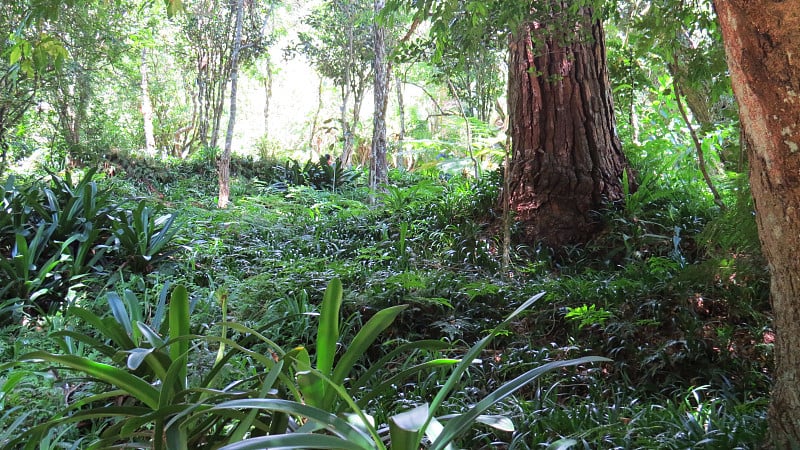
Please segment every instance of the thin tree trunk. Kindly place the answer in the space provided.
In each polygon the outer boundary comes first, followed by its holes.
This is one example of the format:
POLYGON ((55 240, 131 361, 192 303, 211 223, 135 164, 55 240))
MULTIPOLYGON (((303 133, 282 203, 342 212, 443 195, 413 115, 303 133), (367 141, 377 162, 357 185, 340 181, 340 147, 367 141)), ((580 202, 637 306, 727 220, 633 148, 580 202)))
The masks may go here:
POLYGON ((698 165, 702 175, 713 196, 715 204, 719 206, 721 210, 725 210, 726 206, 719 193, 715 187, 707 169, 703 152, 702 145, 696 131, 688 117, 681 98, 683 93, 678 82, 677 78, 673 78, 673 88, 679 112, 686 126, 688 127, 692 141, 696 151, 698 161, 698 165))
POLYGON ((243 15, 243 0, 237 0, 236 7, 236 18, 235 33, 231 64, 231 86, 229 118, 225 142, 225 146, 219 161, 219 189, 218 208, 226 208, 229 201, 230 191, 229 186, 231 153, 232 141, 236 116, 236 107, 238 76, 238 62, 241 46, 241 42, 243 15))
MULTIPOLYGON (((319 77, 318 89, 317 94, 317 107, 313 115, 311 129, 308 143, 309 149, 309 159, 313 159, 313 151, 315 150, 314 139, 317 133, 318 129, 318 124, 319 118, 323 104, 322 103, 322 98, 324 82, 324 77, 319 77)), ((316 145, 316 149, 318 153, 321 153, 321 149, 316 145)))
POLYGON ((348 114, 347 109, 350 97, 352 93, 352 67, 354 63, 354 37, 353 24, 349 22, 346 26, 346 30, 348 42, 348 54, 344 71, 344 75, 341 110, 341 117, 340 119, 342 130, 343 150, 342 148, 341 162, 344 167, 349 167, 354 147, 354 138, 353 134, 356 123, 350 124, 348 121, 348 114))
POLYGON ((147 48, 142 49, 140 70, 141 76, 142 102, 141 110, 143 119, 143 123, 145 138, 145 150, 148 155, 155 156, 155 142, 153 120, 153 110, 151 100, 149 94, 148 71, 147 54, 147 48))
POLYGON ((460 115, 465 124, 466 137, 468 154, 473 165, 473 172, 475 179, 480 179, 480 167, 478 162, 474 155, 473 148, 472 132, 468 116, 453 84, 448 76, 447 82, 452 94, 455 97, 459 107, 460 115))
POLYGON ((771 296, 776 334, 774 346, 775 362, 774 384, 768 414, 770 449, 800 449, 800 283, 797 278, 800 271, 800 153, 800 59, 797 53, 800 48, 800 1, 779 2, 764 0, 717 0, 713 3, 718 14, 734 92, 749 154, 751 188, 754 199, 760 239, 771 274, 771 296))
POLYGON ((271 99, 273 92, 273 83, 271 59, 268 53, 265 57, 266 63, 266 75, 263 82, 265 94, 265 100, 263 113, 264 117, 264 136, 269 138, 269 125, 270 113, 271 99))
POLYGON ((373 24, 375 58, 374 63, 374 100, 373 133, 371 153, 369 186, 376 191, 381 184, 385 184, 388 180, 386 115, 389 87, 388 83, 389 77, 386 59, 385 27, 377 23, 377 18, 385 4, 385 0, 374 0, 374 7, 375 20, 373 24))
POLYGON ((396 94, 398 105, 399 124, 400 126, 398 137, 399 144, 402 148, 402 142, 404 141, 406 132, 405 109, 403 91, 404 80, 400 80, 399 73, 396 77, 396 82, 395 86, 396 90, 396 94))
POLYGON ((507 134, 504 150, 503 173, 502 208, 503 215, 502 220, 503 241, 502 242, 501 270, 504 278, 510 277, 510 258, 511 236, 511 227, 512 223, 510 199, 511 199, 510 188, 510 175, 511 153, 512 143, 511 136, 507 134))

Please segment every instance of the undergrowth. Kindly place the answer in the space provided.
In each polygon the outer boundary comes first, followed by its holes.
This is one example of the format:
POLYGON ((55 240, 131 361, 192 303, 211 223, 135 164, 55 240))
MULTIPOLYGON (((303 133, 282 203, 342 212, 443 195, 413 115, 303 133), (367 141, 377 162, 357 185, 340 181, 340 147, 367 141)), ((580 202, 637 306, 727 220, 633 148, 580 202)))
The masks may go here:
MULTIPOLYGON (((766 272, 758 247, 749 198, 740 185, 727 212, 720 214, 707 201, 684 195, 680 189, 654 195, 659 186, 647 186, 625 206, 613 205, 597 214, 607 225, 603 233, 589 244, 555 253, 545 248, 513 247, 511 273, 499 274, 499 239, 491 233, 500 181, 498 172, 478 182, 466 177, 430 178, 394 170, 377 207, 369 203, 370 194, 355 176, 345 184, 304 185, 265 177, 265 171, 303 170, 300 165, 265 164, 234 180, 234 203, 228 210, 213 210, 213 188, 196 176, 174 175, 134 186, 116 177, 97 177, 96 185, 113 196, 151 195, 161 212, 180 211, 183 227, 171 235, 169 248, 130 247, 147 251, 135 266, 121 243, 113 244, 114 271, 87 270, 66 306, 51 316, 15 311, 14 321, 4 328, 3 362, 14 361, 28 348, 53 349, 48 336, 65 332, 94 334, 79 324, 66 307, 77 305, 108 317, 105 295, 112 290, 154 300, 165 284, 186 284, 193 304, 192 333, 221 333, 221 322, 232 321, 247 326, 288 348, 314 343, 324 290, 332 279, 340 279, 346 288, 342 308, 341 342, 349 342, 369 319, 383 309, 408 304, 355 370, 359 374, 403 343, 430 338, 448 344, 457 357, 524 300, 544 290, 548 293, 485 350, 444 405, 449 411, 463 410, 503 383, 538 364, 589 355, 605 355, 614 361, 601 366, 552 373, 493 408, 514 418, 518 432, 511 434, 478 427, 473 433, 475 447, 537 448, 556 443, 588 448, 754 448, 764 437, 766 400, 770 386, 772 331, 770 327, 766 272)), ((41 421, 71 386, 94 389, 57 368, 51 373, 28 371, 19 381, 7 370, 1 378, 0 402, 7 411, 31 402, 36 410, 16 425, 18 431, 41 421)), ((434 371, 420 373, 389 396, 370 401, 378 420, 426 401, 442 380, 441 375, 434 371)), ((384 370, 399 371, 429 354, 399 354, 384 370)), ((8 233, 2 237, 4 257, 9 258, 13 241, 8 233)), ((66 434, 62 441, 77 442, 86 430, 66 434)), ((144 212, 135 206, 119 219, 144 212)), ((245 370, 247 358, 230 362, 245 370)), ((197 360, 197 371, 213 362, 197 360)), ((0 417, 8 427, 11 417, 0 417)))

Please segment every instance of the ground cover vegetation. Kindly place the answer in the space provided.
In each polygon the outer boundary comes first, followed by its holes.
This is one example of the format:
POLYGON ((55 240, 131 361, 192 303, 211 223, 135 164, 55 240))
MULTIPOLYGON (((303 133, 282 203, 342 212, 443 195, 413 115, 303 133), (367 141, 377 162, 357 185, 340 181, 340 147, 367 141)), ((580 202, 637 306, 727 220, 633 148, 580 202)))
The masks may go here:
MULTIPOLYGON (((711 4, 661 1, 546 9, 555 18, 543 39, 530 7, 497 2, 353 2, 57 1, 4 3, 0 18, 12 34, 3 44, 0 122, 2 196, 0 228, 0 445, 8 449, 103 448, 206 449, 317 448, 377 449, 760 448, 769 436, 767 412, 775 373, 769 272, 761 248, 738 118, 711 4), (586 155, 612 155, 615 184, 565 215, 552 236, 531 222, 537 214, 558 215, 558 201, 541 210, 531 206, 542 192, 557 197, 560 187, 543 188, 524 161, 538 158, 520 146, 517 130, 526 113, 514 111, 516 81, 543 75, 504 64, 508 51, 537 41, 565 58, 548 70, 571 61, 608 70, 593 75, 599 90, 613 92, 613 108, 596 117, 607 145, 586 144, 586 155), (385 183, 375 186, 372 129, 359 114, 371 86, 376 29, 391 55, 386 65, 396 88, 382 123, 388 130, 385 183), (575 44, 573 33, 557 32, 562 19, 584 25, 594 38, 590 46, 575 44), (240 71, 238 115, 224 108, 231 71, 240 71), (218 207, 220 166, 230 173, 227 208, 218 207), (304 108, 289 80, 318 72, 313 88, 303 79, 304 108), (226 148, 216 145, 225 118, 229 125, 226 148), (517 202, 527 185, 536 193, 517 202), (303 57, 306 67, 286 75, 303 57), (238 69, 228 61, 241 50, 238 69), (202 30, 197 22, 220 19, 202 30)), ((569 86, 572 78, 545 71, 548 84, 569 86)), ((544 128, 541 148, 563 148, 544 128)), ((559 113, 541 120, 574 123, 559 113)))

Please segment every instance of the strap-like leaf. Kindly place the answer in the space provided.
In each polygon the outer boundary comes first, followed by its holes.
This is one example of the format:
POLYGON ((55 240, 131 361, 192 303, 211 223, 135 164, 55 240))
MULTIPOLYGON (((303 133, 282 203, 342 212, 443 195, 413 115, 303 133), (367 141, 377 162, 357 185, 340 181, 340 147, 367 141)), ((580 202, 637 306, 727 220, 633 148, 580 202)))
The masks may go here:
POLYGON ((542 292, 529 299, 521 305, 513 312, 500 324, 491 331, 490 334, 471 347, 462 359, 462 361, 454 370, 432 401, 430 408, 432 412, 431 417, 449 394, 455 388, 461 377, 479 356, 483 350, 493 339, 497 334, 508 326, 512 320, 524 311, 546 293, 542 292))
POLYGON ((466 412, 448 422, 438 439, 430 446, 431 450, 445 449, 454 439, 470 428, 481 414, 487 409, 545 373, 558 368, 596 362, 610 362, 608 358, 592 356, 562 361, 554 361, 530 370, 503 385, 488 395, 466 412))
POLYGON ((84 373, 123 390, 149 407, 154 409, 158 408, 159 400, 159 392, 145 381, 125 371, 109 365, 92 361, 86 358, 70 355, 55 355, 41 351, 36 351, 22 356, 20 359, 24 361, 33 361, 42 360, 63 365, 67 367, 84 373))
MULTIPOLYGON (((186 288, 182 285, 177 285, 173 291, 170 300, 169 308, 170 346, 170 356, 173 361, 177 360, 187 353, 189 348, 189 341, 184 339, 178 338, 189 335, 190 320, 189 303, 189 297, 186 288)), ((187 376, 187 369, 185 365, 176 374, 185 388, 187 376)))
MULTIPOLYGON (((366 436, 356 427, 341 418, 320 409, 299 403, 280 399, 242 399, 224 402, 208 410, 255 408, 271 411, 278 411, 302 416, 317 422, 340 439, 344 439, 352 445, 344 447, 336 446, 325 448, 343 448, 370 449, 374 447, 370 439, 366 436)), ((321 447, 310 447, 304 444, 296 444, 298 448, 323 448, 321 447)), ((261 446, 256 448, 270 448, 261 446)), ((228 447, 232 449, 237 447, 228 447)))
POLYGON ((335 278, 329 282, 325 292, 321 308, 317 338, 316 357, 316 369, 327 376, 331 374, 336 351, 337 342, 339 337, 339 314, 343 293, 341 281, 335 278))
POLYGON ((400 305, 384 309, 375 314, 358 332, 344 354, 339 360, 333 373, 332 380, 336 383, 342 383, 346 377, 350 374, 355 363, 368 349, 377 338, 395 319, 401 312, 407 308, 407 305, 400 305))
POLYGON ((360 446, 349 441, 333 436, 309 433, 294 433, 288 434, 261 437, 249 439, 233 444, 228 445, 220 448, 220 450, 259 450, 276 448, 287 449, 303 448, 306 449, 327 449, 358 450, 371 449, 371 447, 360 446))
POLYGON ((106 296, 113 316, 119 324, 123 326, 128 335, 131 336, 133 331, 132 329, 130 317, 120 296, 115 292, 108 292, 106 296))

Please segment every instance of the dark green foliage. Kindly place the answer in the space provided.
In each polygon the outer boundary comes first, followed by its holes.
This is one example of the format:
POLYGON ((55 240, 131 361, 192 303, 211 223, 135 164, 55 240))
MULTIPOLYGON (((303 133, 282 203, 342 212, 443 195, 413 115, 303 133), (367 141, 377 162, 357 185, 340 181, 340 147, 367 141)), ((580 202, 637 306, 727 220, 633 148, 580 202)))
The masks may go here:
MULTIPOLYGON (((501 181, 497 172, 479 181, 464 177, 425 177, 418 173, 395 171, 378 207, 368 206, 369 191, 346 185, 334 189, 286 184, 280 188, 242 182, 240 197, 230 210, 205 210, 213 191, 193 177, 171 181, 164 202, 181 209, 186 232, 173 237, 189 250, 169 259, 169 264, 152 264, 169 250, 158 246, 159 238, 173 235, 177 223, 158 207, 138 201, 128 210, 110 209, 101 264, 106 272, 117 269, 110 279, 119 295, 98 295, 101 301, 88 301, 86 310, 106 321, 152 323, 164 292, 156 292, 152 281, 173 280, 193 285, 191 333, 203 337, 193 341, 187 373, 191 383, 215 366, 220 340, 209 336, 227 336, 225 347, 268 357, 280 352, 253 332, 287 348, 308 344, 309 367, 300 351, 290 355, 304 367, 316 368, 316 323, 329 279, 340 278, 349 288, 341 303, 338 343, 350 343, 371 318, 384 309, 404 305, 376 343, 363 351, 363 365, 353 365, 352 379, 367 375, 351 395, 366 397, 367 410, 385 424, 393 414, 428 403, 447 379, 437 371, 413 369, 438 354, 403 346, 409 341, 434 338, 455 348, 451 356, 459 357, 525 298, 543 290, 550 292, 495 339, 494 349, 485 351, 443 403, 443 413, 465 411, 499 386, 543 364, 590 355, 605 355, 614 359, 599 371, 568 371, 519 390, 513 398, 494 405, 491 413, 516 416, 517 435, 482 427, 471 432, 470 442, 504 442, 513 448, 533 448, 534 443, 577 442, 676 447, 711 439, 723 448, 736 440, 751 442, 759 437, 765 404, 759 403, 769 388, 771 336, 764 269, 748 251, 705 245, 717 239, 700 234, 709 220, 731 228, 743 215, 731 209, 731 219, 722 219, 707 200, 678 189, 663 191, 664 178, 652 177, 645 190, 602 213, 607 232, 586 246, 565 249, 562 256, 545 249, 512 248, 513 264, 508 274, 497 275, 498 239, 492 225, 501 181), (657 404, 702 385, 710 386, 701 404, 657 404), (417 370, 407 382, 395 385, 387 397, 381 383, 406 370, 417 370), (638 437, 625 433, 627 418, 640 430, 638 437), (128 275, 137 264, 142 274, 133 278, 128 275), (109 311, 107 298, 118 306, 109 311)), ((256 375, 249 375, 255 357, 246 352, 227 360, 218 377, 252 393, 253 399, 273 399, 255 392, 256 375)), ((273 403, 252 404, 263 429, 285 422, 273 403)), ((99 339, 93 330, 77 325, 76 309, 67 309, 65 324, 54 318, 50 329, 79 331, 99 339)), ((126 350, 125 356, 150 352, 132 325, 129 338, 140 343, 126 350)), ((217 422, 240 419, 242 409, 227 403, 217 422)), ((150 382, 159 376, 142 365, 132 374, 150 382)), ((3 229, 13 226, 23 215, 3 215, 3 229)), ((112 179, 115 192, 130 192, 122 180, 112 179)), ((46 212, 49 208, 44 194, 31 194, 46 212)), ((26 427, 43 419, 39 413, 26 419, 26 427)), ((28 226, 28 244, 40 229, 28 226)), ((278 395, 291 399, 288 382, 278 395)), ((110 362, 121 361, 105 348, 110 362)), ((221 430, 213 439, 233 436, 221 430)), ((98 291, 96 281, 84 295, 98 291)))
POLYGON ((68 289, 86 274, 102 269, 97 265, 107 250, 102 245, 107 242, 109 221, 107 215, 112 208, 109 198, 92 179, 95 171, 89 171, 75 184, 68 172, 63 179, 51 173, 49 184, 35 183, 19 186, 11 176, 5 184, 0 243, 4 256, 0 263, 0 270, 5 281, 1 297, 9 304, 20 306, 32 306, 45 311, 50 311, 60 306, 66 296, 68 289))
POLYGON ((50 172, 48 180, 19 184, 13 176, 5 182, 0 226, 0 275, 3 322, 24 308, 29 312, 53 312, 70 301, 72 290, 82 288, 87 282, 86 277, 108 273, 127 259, 134 271, 142 271, 154 264, 178 229, 173 223, 175 216, 169 215, 156 218, 143 199, 135 210, 128 210, 111 200, 109 193, 92 180, 96 171, 88 170, 80 180, 74 181, 69 171, 63 177, 50 172))
POLYGON ((318 162, 308 161, 302 166, 295 160, 287 160, 285 164, 275 166, 267 179, 273 183, 282 183, 297 186, 309 186, 321 190, 339 190, 346 186, 352 186, 362 173, 357 170, 344 167, 340 160, 330 161, 328 155, 323 155, 318 162))
POLYGON ((115 248, 134 272, 138 273, 151 271, 157 262, 166 255, 163 251, 180 228, 175 222, 176 216, 172 214, 157 215, 157 210, 150 207, 145 200, 141 200, 133 210, 123 210, 118 212, 111 223, 115 248))

